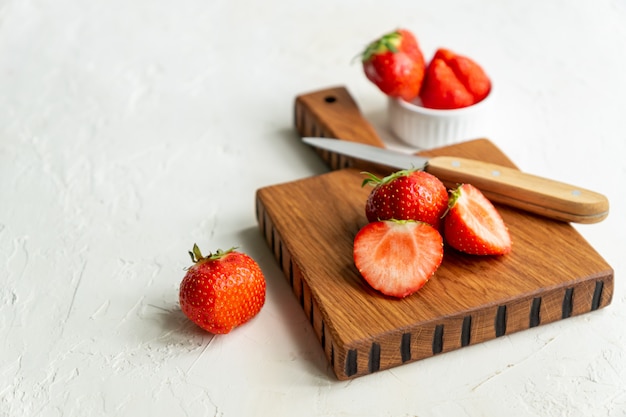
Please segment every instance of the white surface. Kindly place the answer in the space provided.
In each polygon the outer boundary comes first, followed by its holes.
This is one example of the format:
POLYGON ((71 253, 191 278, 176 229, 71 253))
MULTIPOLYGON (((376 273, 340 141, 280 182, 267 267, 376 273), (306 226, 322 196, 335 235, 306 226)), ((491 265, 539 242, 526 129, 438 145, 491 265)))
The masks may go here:
MULTIPOLYGON (((626 414, 625 238, 626 128, 626 5, 620 1, 474 2, 376 1, 162 1, 0 0, 0 405, 0 416, 362 416, 620 416, 626 414), (347 85, 366 115, 385 133, 386 99, 365 78, 353 58, 369 40, 400 25, 415 31, 428 58, 441 45, 479 60, 497 83, 497 118, 488 136, 523 169, 608 194, 612 213, 604 223, 576 227, 616 271, 614 302, 605 309, 347 382, 336 382, 309 324, 258 231, 254 211, 254 193, 259 187, 318 174, 327 170, 314 153, 298 143, 292 124, 293 99, 297 94, 336 85, 347 85), (180 314, 177 291, 194 241, 206 251, 238 245, 258 261, 268 278, 268 301, 258 317, 229 335, 214 337, 197 329, 180 314)), ((545 248, 557 257, 559 248, 545 248)))

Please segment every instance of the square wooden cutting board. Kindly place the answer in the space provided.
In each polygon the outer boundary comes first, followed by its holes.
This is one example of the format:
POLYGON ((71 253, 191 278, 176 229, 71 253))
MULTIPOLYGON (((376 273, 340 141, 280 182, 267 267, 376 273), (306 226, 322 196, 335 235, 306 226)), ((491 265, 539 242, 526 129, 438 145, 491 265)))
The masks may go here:
MULTIPOLYGON (((320 150, 319 155, 336 171, 306 179, 259 189, 256 196, 256 212, 259 226, 310 322, 338 379, 353 378, 446 352, 547 323, 596 310, 610 304, 613 294, 613 270, 571 225, 502 206, 497 206, 509 228, 513 241, 513 253, 502 257, 476 257, 447 249, 441 266, 430 281, 416 293, 401 300, 386 297, 372 289, 362 278, 353 263, 352 250, 354 235, 366 224, 365 203, 371 189, 360 187, 364 177, 356 167, 374 170, 383 168, 320 150)), ((294 124, 300 136, 322 136, 385 147, 376 130, 361 113, 356 102, 345 87, 337 86, 296 96, 294 111, 294 124)), ((425 156, 445 155, 477 159, 515 168, 513 162, 489 140, 479 139, 420 153, 425 156)))
MULTIPOLYGON (((551 220, 504 206, 497 206, 510 231, 514 246, 511 254, 500 257, 483 257, 466 255, 447 248, 441 266, 430 281, 418 292, 404 299, 387 298, 369 287, 354 266, 352 255, 353 239, 360 228, 367 223, 364 206, 371 188, 361 186, 363 176, 358 169, 344 168, 317 176, 258 189, 256 197, 256 209, 259 227, 307 316, 336 375, 341 380, 365 375, 547 323, 596 310, 610 304, 613 292, 613 269, 570 224, 551 220)), ((489 140, 480 139, 429 151, 427 155, 446 155, 472 158, 515 167, 508 157, 489 140)))

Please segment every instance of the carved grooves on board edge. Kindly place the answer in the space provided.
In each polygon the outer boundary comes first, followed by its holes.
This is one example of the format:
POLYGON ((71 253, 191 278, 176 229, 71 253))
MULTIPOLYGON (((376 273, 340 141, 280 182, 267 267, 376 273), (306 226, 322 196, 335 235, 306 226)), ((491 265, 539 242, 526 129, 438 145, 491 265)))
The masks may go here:
POLYGON ((298 132, 301 136, 322 137, 326 136, 325 132, 320 125, 313 115, 309 113, 298 99, 294 108, 294 123, 298 132))
POLYGON ((471 342, 471 334, 472 316, 470 315, 466 315, 463 319, 461 335, 461 346, 463 347, 468 346, 471 342))
POLYGON ((401 356, 402 364, 411 360, 411 333, 404 333, 402 335, 401 342, 401 346, 400 348, 401 352, 401 356))
POLYGON ((567 288, 564 295, 562 305, 562 317, 563 319, 568 318, 572 315, 573 305, 573 294, 574 288, 567 288))
POLYGON ((600 280, 598 280, 595 284, 594 293, 592 298, 592 302, 591 311, 594 311, 600 308, 601 304, 604 285, 604 281, 600 280))
POLYGON ((432 351, 433 355, 435 355, 442 352, 443 350, 443 339, 444 325, 442 324, 438 324, 435 328, 433 335, 432 344, 432 351))
POLYGON ((370 348, 368 365, 368 369, 370 373, 377 372, 380 368, 380 357, 381 349, 380 344, 373 342, 370 348))
POLYGON ((358 371, 358 365, 357 361, 358 357, 358 351, 355 349, 350 349, 347 353, 346 357, 345 366, 345 372, 346 376, 350 377, 356 375, 358 371))
POLYGON ((305 127, 305 113, 302 106, 297 99, 294 108, 294 124, 297 130, 301 136, 306 136, 305 127))
POLYGON ((495 336, 500 337, 506 333, 507 319, 507 309, 506 305, 500 305, 498 307, 495 319, 495 336))
MULTIPOLYGON (((318 120, 301 104, 299 100, 296 100, 296 104, 294 107, 294 123, 299 134, 303 137, 307 136, 316 137, 327 137, 327 133, 321 126, 318 120)), ((317 154, 329 165, 332 170, 336 170, 351 167, 352 163, 351 159, 345 156, 336 153, 318 149, 316 149, 317 154)), ((336 102, 336 97, 331 95, 324 97, 324 101, 330 104, 336 102)))
POLYGON ((540 315, 542 298, 540 297, 535 297, 532 301, 529 317, 529 328, 535 327, 541 324, 541 319, 540 315))
MULTIPOLYGON (((507 305, 501 305, 496 308, 494 319, 493 330, 496 338, 507 334, 507 325, 509 319, 507 305)), ((539 326, 541 323, 541 317, 542 297, 535 297, 529 300, 528 328, 539 326)), ((432 335, 432 354, 435 355, 444 352, 445 328, 444 324, 437 324, 434 328, 432 335)), ((564 289, 562 298, 561 317, 562 319, 570 317, 574 314, 574 287, 564 289)), ((464 347, 471 344, 472 326, 472 315, 465 315, 462 320, 460 335, 460 346, 464 347)), ((591 300, 588 311, 594 311, 598 309, 602 306, 602 299, 604 286, 604 282, 601 278, 594 282, 593 294, 591 300)), ((412 333, 403 333, 401 338, 400 355, 402 363, 408 362, 412 359, 411 350, 411 345, 412 333)))
POLYGON ((257 198, 256 213, 257 219, 262 233, 267 243, 285 276, 292 290, 315 332, 323 350, 326 354, 332 367, 334 364, 334 347, 332 343, 327 346, 328 340, 327 329, 317 305, 312 296, 310 289, 303 279, 301 271, 297 264, 293 262, 292 256, 283 244, 282 240, 278 231, 274 226, 272 220, 260 201, 257 198))
MULTIPOLYGON (((328 330, 309 288, 303 279, 301 270, 292 259, 271 219, 260 201, 257 201, 256 212, 261 231, 286 277, 294 293, 310 322, 333 369, 338 353, 342 358, 342 352, 337 352, 328 334, 328 330)), ((520 330, 517 324, 520 314, 528 314, 528 328, 539 326, 542 322, 542 307, 544 298, 550 298, 547 302, 550 306, 550 300, 558 300, 561 296, 561 320, 574 315, 596 310, 602 307, 605 284, 603 278, 588 284, 590 299, 585 310, 583 305, 576 305, 576 292, 574 287, 569 287, 564 290, 545 294, 541 297, 528 298, 527 308, 520 310, 513 306, 501 305, 497 307, 493 320, 493 334, 497 337, 507 334, 507 325, 510 319, 513 324, 512 332, 520 330), (510 311, 517 317, 508 317, 510 311)), ((374 341, 367 344, 368 350, 359 352, 364 346, 353 347, 346 351, 342 370, 348 378, 381 370, 381 358, 385 344, 374 341), (359 370, 359 354, 367 354, 367 369, 359 370)), ((423 329, 419 328, 415 333, 405 332, 400 335, 396 353, 389 352, 390 357, 399 357, 397 365, 419 359, 414 356, 412 348, 416 338, 423 329)), ((460 340, 447 349, 452 350, 458 347, 465 347, 472 343, 473 315, 466 315, 452 321, 460 324, 460 333, 457 325, 451 330, 451 334, 459 334, 460 340)), ((446 351, 445 338, 447 325, 440 323, 432 328, 431 350, 433 356, 446 351)), ((549 322, 556 318, 548 318, 549 322)))

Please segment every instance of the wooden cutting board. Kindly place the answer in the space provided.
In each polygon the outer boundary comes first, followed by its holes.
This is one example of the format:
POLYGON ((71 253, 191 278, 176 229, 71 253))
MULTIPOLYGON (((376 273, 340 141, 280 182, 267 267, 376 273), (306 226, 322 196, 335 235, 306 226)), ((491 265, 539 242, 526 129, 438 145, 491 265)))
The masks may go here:
MULTIPOLYGON (((365 375, 512 333, 599 309, 610 304, 613 293, 613 270, 571 225, 502 206, 497 206, 510 231, 514 244, 512 253, 502 257, 482 257, 466 255, 446 248, 443 263, 429 282, 415 294, 403 299, 385 297, 367 285, 353 264, 352 249, 354 236, 366 222, 364 207, 370 189, 361 187, 363 176, 356 168, 343 168, 321 175, 258 189, 256 197, 256 209, 259 226, 310 322, 337 377, 342 380, 365 375)), ((480 139, 430 151, 427 155, 446 155, 474 158, 513 167, 513 163, 490 140, 480 139)), ((307 113, 300 120, 311 118, 308 123, 321 130, 315 115, 307 113)), ((296 116, 296 125, 301 134, 311 135, 310 131, 303 129, 296 116)))

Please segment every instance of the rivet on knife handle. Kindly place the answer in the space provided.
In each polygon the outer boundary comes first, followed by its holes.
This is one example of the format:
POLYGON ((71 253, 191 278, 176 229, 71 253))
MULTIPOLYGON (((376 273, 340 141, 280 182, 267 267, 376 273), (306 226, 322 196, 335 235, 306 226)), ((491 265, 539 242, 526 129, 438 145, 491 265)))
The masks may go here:
POLYGON ((480 189, 490 200, 567 222, 588 223, 596 223, 607 217, 609 210, 609 204, 606 197, 598 193, 563 183, 494 164, 462 158, 438 156, 430 159, 426 167, 426 171, 440 178, 448 187, 452 187, 459 183, 470 183, 480 189))

